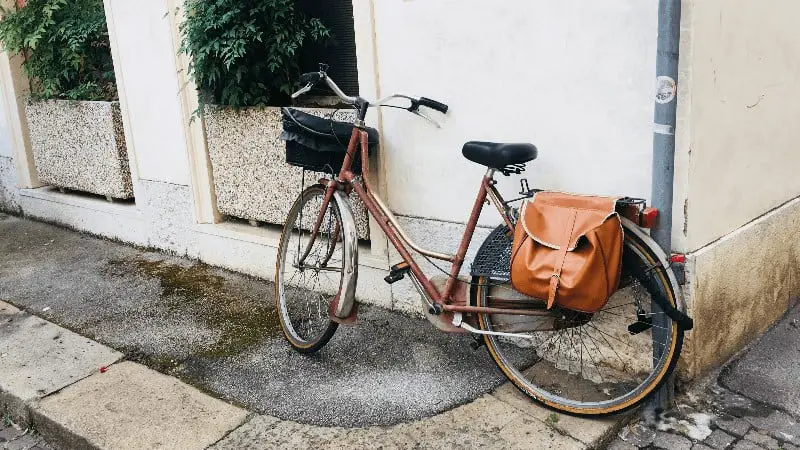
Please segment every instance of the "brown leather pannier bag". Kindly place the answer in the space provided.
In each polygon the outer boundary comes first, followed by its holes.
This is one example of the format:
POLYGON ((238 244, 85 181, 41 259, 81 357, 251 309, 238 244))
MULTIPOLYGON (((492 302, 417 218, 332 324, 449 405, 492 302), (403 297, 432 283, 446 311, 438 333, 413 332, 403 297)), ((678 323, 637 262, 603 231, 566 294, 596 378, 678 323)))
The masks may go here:
POLYGON ((546 299, 549 310, 553 305, 586 313, 594 313, 601 309, 618 287, 620 278, 623 244, 623 232, 620 219, 615 210, 617 198, 575 195, 556 192, 539 192, 530 200, 523 203, 515 230, 511 260, 511 283, 516 290, 531 297, 546 299))

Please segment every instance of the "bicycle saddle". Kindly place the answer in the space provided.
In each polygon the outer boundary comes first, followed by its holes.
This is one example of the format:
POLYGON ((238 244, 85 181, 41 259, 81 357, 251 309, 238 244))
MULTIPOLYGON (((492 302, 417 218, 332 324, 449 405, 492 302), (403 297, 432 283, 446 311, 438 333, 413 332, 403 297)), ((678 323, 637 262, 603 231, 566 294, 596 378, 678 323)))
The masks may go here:
POLYGON ((535 145, 524 143, 496 143, 476 141, 470 141, 465 144, 462 150, 463 156, 469 160, 474 162, 491 168, 500 169, 513 164, 520 164, 536 159, 538 153, 535 145))

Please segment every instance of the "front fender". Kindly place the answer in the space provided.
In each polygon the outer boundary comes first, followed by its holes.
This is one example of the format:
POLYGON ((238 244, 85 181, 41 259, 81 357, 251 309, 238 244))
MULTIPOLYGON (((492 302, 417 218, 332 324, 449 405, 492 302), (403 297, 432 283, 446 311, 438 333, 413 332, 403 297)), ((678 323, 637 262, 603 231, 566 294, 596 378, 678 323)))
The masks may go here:
POLYGON ((336 318, 347 319, 354 310, 358 273, 358 231, 348 196, 343 191, 334 191, 333 200, 336 204, 341 219, 344 247, 343 251, 344 255, 342 263, 342 279, 338 296, 332 304, 331 312, 336 318))

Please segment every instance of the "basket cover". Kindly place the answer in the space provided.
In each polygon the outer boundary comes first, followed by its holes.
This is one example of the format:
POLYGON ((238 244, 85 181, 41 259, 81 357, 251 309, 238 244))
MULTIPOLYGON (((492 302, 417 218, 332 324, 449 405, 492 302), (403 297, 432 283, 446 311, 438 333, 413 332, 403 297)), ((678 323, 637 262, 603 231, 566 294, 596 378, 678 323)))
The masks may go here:
MULTIPOLYGON (((289 164, 315 171, 339 173, 341 168, 354 125, 350 123, 332 120, 316 116, 291 108, 282 108, 283 124, 282 140, 286 141, 286 160, 289 164)), ((377 129, 367 127, 369 145, 368 149, 370 156, 377 146, 379 137, 377 129)), ((360 150, 356 156, 351 169, 355 174, 361 172, 360 150)))

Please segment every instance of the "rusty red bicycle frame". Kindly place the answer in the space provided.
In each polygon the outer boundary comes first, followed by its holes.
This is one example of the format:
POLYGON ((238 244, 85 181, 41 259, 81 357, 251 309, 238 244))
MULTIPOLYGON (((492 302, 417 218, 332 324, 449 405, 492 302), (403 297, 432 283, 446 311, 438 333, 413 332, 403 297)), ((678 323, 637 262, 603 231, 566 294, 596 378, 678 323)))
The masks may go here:
POLYGON ((360 147, 362 173, 367 174, 369 170, 368 155, 368 133, 359 127, 354 127, 344 159, 342 167, 336 179, 328 180, 325 194, 321 208, 312 230, 311 239, 308 245, 312 246, 323 220, 329 204, 336 190, 355 191, 385 234, 407 264, 412 274, 419 282, 430 299, 445 311, 467 313, 484 313, 528 315, 542 315, 542 311, 485 307, 454 304, 457 278, 464 262, 466 253, 473 236, 480 214, 487 199, 496 207, 506 225, 513 229, 513 222, 506 211, 502 198, 496 189, 490 171, 483 178, 456 255, 435 254, 429 251, 429 256, 452 263, 452 267, 444 288, 441 293, 424 273, 414 259, 407 246, 412 244, 399 236, 404 234, 397 223, 391 217, 391 213, 385 210, 380 200, 373 194, 367 175, 362 176, 363 183, 359 181, 350 169, 357 150, 360 147))

